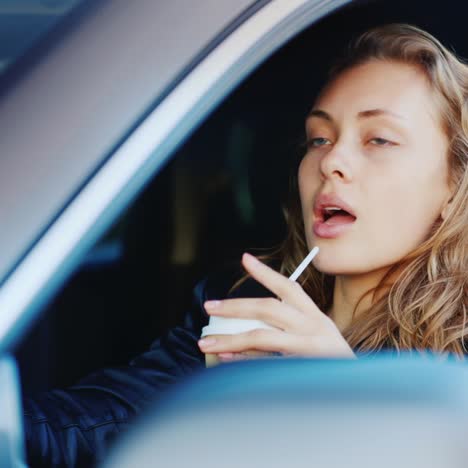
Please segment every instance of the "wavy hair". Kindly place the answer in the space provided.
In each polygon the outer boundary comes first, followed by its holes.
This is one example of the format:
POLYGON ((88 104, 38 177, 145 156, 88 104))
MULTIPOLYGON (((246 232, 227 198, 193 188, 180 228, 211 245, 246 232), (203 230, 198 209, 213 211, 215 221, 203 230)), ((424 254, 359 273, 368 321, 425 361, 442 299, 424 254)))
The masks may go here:
MULTIPOLYGON (((453 195, 450 211, 443 221, 441 217, 435 222, 427 239, 413 251, 391 267, 380 283, 361 298, 372 295, 371 307, 354 317, 349 326, 342 332, 352 349, 363 354, 388 348, 398 351, 430 351, 453 354, 463 359, 466 350, 465 343, 468 294, 468 66, 430 34, 414 26, 405 24, 390 24, 368 30, 351 43, 343 56, 330 71, 329 82, 345 71, 371 60, 391 61, 413 65, 423 70, 430 85, 440 113, 440 122, 449 140, 448 157, 450 183, 453 195)), ((297 167, 290 181, 290 195, 284 214, 287 225, 287 235, 283 242, 268 254, 257 257, 278 266, 283 275, 290 275, 308 252, 305 236, 297 182, 297 167)), ((323 274, 310 265, 300 278, 299 283, 322 311, 327 311, 332 304, 334 277, 323 274)), ((236 289, 250 276, 245 274, 230 290, 236 289)))

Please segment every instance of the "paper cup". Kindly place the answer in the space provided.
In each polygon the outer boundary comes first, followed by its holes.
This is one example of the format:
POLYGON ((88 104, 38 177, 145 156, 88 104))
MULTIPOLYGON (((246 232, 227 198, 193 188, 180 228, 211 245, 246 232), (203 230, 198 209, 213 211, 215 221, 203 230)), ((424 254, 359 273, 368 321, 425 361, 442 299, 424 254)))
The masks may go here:
MULTIPOLYGON (((211 316, 208 326, 203 327, 201 337, 202 338, 209 336, 214 337, 221 335, 230 335, 247 332, 256 329, 277 329, 259 320, 243 319, 235 319, 215 316, 211 316)), ((206 367, 211 367, 220 363, 219 357, 215 354, 206 354, 205 357, 206 367)), ((245 351, 241 354, 254 357, 269 356, 277 355, 276 353, 259 351, 254 350, 252 351, 245 351)))

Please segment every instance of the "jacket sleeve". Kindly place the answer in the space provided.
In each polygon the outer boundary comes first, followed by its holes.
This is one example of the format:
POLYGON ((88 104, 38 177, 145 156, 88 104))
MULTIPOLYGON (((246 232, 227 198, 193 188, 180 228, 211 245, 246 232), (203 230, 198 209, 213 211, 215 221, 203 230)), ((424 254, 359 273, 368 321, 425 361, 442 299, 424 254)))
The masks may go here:
POLYGON ((158 397, 168 386, 184 376, 204 367, 204 356, 199 349, 197 343, 202 327, 208 323, 208 317, 203 307, 203 302, 209 298, 223 296, 232 283, 224 278, 224 284, 218 277, 208 292, 206 278, 198 283, 194 290, 194 300, 192 308, 185 318, 183 326, 174 328, 155 341, 149 350, 136 358, 127 366, 119 368, 103 369, 83 379, 77 384, 65 390, 52 390, 36 396, 23 398, 25 435, 28 461, 31 466, 91 466, 102 460, 115 436, 127 427, 130 420, 158 397))

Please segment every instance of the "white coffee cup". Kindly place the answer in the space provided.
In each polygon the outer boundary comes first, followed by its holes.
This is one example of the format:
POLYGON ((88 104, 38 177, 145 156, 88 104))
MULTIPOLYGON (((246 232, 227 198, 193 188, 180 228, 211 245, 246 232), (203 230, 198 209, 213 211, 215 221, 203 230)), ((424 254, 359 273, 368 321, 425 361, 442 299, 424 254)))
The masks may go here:
MULTIPOLYGON (((209 324, 202 329, 201 339, 208 336, 213 337, 221 335, 230 335, 247 332, 256 329, 270 329, 275 330, 276 328, 262 321, 249 319, 244 319, 230 318, 215 316, 210 316, 209 324)), ((216 354, 207 354, 205 355, 206 367, 213 367, 221 362, 216 354)), ((252 350, 253 351, 244 351, 242 354, 254 357, 267 356, 275 355, 277 353, 252 350)))

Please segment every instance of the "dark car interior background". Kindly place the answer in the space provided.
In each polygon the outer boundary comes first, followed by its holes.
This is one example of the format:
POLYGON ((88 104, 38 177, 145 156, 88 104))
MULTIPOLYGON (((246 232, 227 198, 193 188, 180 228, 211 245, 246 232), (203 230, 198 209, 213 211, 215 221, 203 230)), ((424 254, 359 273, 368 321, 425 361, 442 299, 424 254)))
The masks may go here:
POLYGON ((295 170, 302 154, 303 121, 326 74, 327 67, 353 35, 371 26, 400 21, 416 24, 426 29, 463 56, 468 56, 464 3, 455 1, 391 1, 358 2, 337 12, 314 25, 291 41, 256 70, 207 118, 142 192, 135 202, 83 260, 81 265, 16 349, 24 387, 29 392, 68 385, 97 368, 125 364, 166 330, 182 322, 184 314, 191 305, 192 290, 197 281, 229 264, 238 264, 243 250, 259 253, 280 243, 286 231, 281 208, 287 199, 290 174, 295 170))

